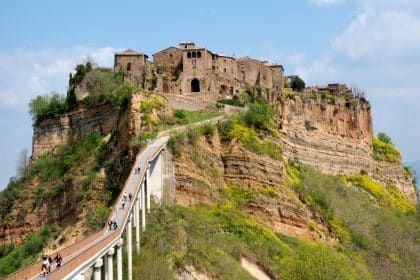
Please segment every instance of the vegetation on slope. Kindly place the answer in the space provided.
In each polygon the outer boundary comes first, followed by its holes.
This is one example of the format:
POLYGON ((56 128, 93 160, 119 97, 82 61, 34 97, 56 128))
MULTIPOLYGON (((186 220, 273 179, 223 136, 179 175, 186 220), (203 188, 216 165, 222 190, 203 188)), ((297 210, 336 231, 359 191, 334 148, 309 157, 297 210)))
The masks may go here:
POLYGON ((154 210, 148 227, 141 244, 142 250, 140 256, 134 259, 135 277, 153 279, 163 279, 161 272, 165 275, 164 279, 174 279, 174 275, 181 272, 187 266, 192 266, 199 271, 204 272, 220 279, 253 279, 240 265, 240 259, 244 257, 256 263, 275 279, 369 279, 365 271, 359 271, 353 267, 353 261, 344 254, 325 244, 315 244, 296 239, 274 234, 251 217, 236 203, 234 197, 229 197, 215 206, 208 206, 202 205, 192 208, 177 206, 167 207, 154 210), (153 270, 148 266, 152 263, 153 270))
POLYGON ((53 225, 46 225, 37 233, 31 233, 29 234, 25 243, 18 245, 12 245, 14 244, 0 246, 0 277, 4 276, 11 273, 15 271, 21 267, 32 263, 38 259, 42 255, 41 252, 44 246, 50 241, 56 238, 58 234, 58 229, 53 225))
POLYGON ((389 136, 388 136, 384 133, 378 133, 378 138, 373 137, 372 140, 373 152, 374 150, 373 158, 380 161, 384 161, 388 162, 395 163, 401 162, 401 155, 399 151, 394 145, 391 140, 389 136))
MULTIPOLYGON (((57 147, 55 151, 43 156, 28 166, 28 173, 27 177, 12 178, 7 188, 0 193, 0 224, 3 225, 10 222, 24 222, 27 214, 32 213, 42 213, 41 209, 47 205, 49 211, 45 215, 44 223, 60 225, 60 217, 72 214, 76 223, 78 209, 85 209, 87 213, 87 231, 91 232, 103 227, 110 211, 109 206, 120 190, 121 183, 125 178, 125 173, 117 171, 128 167, 118 167, 122 162, 117 158, 111 164, 106 164, 104 160, 108 152, 108 144, 114 140, 115 136, 108 142, 104 142, 104 135, 100 133, 94 133, 71 144, 57 147), (16 201, 21 202, 21 208, 13 211, 12 207, 16 208, 16 201), (27 197, 31 197, 31 204, 24 203, 27 197), (106 177, 101 174, 102 167, 105 171, 106 177)), ((11 250, 4 250, 0 259, 0 267, 8 267, 3 270, 6 275, 35 260, 39 257, 39 253, 49 240, 56 237, 56 232, 61 231, 60 226, 56 227, 46 227, 38 233, 27 235, 26 242, 11 250)), ((63 236, 61 242, 67 237, 63 236)))
POLYGON ((385 188, 366 176, 356 176, 344 178, 352 184, 347 184, 342 178, 324 175, 308 167, 296 164, 288 166, 289 182, 296 189, 307 203, 326 217, 330 226, 340 240, 338 249, 354 259, 365 262, 374 279, 415 279, 419 272, 417 264, 419 257, 420 248, 418 240, 419 220, 419 211, 414 209, 415 205, 403 197, 392 188, 385 188))

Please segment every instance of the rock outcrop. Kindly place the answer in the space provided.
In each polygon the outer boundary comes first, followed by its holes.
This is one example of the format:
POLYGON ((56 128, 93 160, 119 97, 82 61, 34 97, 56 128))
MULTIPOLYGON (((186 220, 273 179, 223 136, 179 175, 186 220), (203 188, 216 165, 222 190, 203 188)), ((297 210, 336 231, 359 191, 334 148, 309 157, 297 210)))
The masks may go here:
POLYGON ((328 235, 329 231, 325 221, 315 212, 310 209, 301 201, 299 197, 287 184, 284 177, 285 172, 283 162, 254 154, 242 148, 240 144, 234 141, 227 145, 219 141, 220 136, 216 135, 208 139, 201 138, 196 147, 185 147, 181 156, 175 159, 176 195, 177 203, 186 206, 192 206, 198 203, 212 204, 222 195, 221 190, 226 186, 240 187, 252 192, 255 197, 247 206, 247 212, 255 217, 269 228, 275 231, 292 236, 302 237, 311 240, 328 240, 333 241, 328 235), (272 190, 272 196, 264 195, 264 190, 272 190))
POLYGON ((372 121, 370 105, 355 98, 338 97, 333 100, 303 98, 296 96, 290 99, 280 98, 278 107, 280 116, 279 129, 282 135, 281 140, 285 157, 293 159, 316 168, 324 173, 334 175, 343 175, 359 173, 362 169, 367 171, 371 177, 385 184, 393 184, 405 195, 414 201, 416 200, 415 190, 410 176, 404 175, 402 164, 373 160, 372 137, 372 121))

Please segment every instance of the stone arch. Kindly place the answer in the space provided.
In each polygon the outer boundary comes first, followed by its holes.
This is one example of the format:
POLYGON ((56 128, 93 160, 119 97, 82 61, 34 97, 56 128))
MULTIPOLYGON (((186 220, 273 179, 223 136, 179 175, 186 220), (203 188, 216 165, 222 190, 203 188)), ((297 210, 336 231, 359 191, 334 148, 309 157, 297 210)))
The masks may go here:
POLYGON ((200 92, 200 83, 198 79, 197 78, 193 78, 195 79, 192 79, 191 84, 191 92, 200 92))

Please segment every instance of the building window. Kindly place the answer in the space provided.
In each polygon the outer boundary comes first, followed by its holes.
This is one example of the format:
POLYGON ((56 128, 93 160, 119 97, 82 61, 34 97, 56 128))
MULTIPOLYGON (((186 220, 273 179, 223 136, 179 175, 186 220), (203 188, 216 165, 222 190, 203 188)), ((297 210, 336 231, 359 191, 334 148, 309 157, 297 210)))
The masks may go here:
POLYGON ((126 71, 127 69, 127 71, 131 71, 131 63, 127 63, 126 71))
POLYGON ((170 58, 172 58, 172 54, 169 54, 170 58))
POLYGON ((199 50, 197 53, 197 58, 201 58, 201 52, 199 50))
POLYGON ((227 71, 226 67, 225 69, 224 67, 224 73, 228 72, 227 71))
POLYGON ((192 52, 192 58, 196 58, 197 56, 196 52, 192 52))
POLYGON ((191 52, 188 52, 187 54, 187 58, 191 58, 191 52))
POLYGON ((212 66, 212 70, 215 70, 215 66, 212 66))

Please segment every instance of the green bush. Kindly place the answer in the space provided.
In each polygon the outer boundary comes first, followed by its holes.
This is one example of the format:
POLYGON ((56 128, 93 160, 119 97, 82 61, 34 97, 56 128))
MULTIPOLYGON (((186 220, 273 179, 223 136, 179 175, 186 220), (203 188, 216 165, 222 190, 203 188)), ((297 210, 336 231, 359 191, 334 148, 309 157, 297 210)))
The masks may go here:
POLYGON ((251 103, 247 112, 245 113, 244 118, 245 122, 248 126, 253 127, 257 129, 268 131, 274 126, 273 118, 273 114, 271 108, 268 103, 264 102, 258 102, 254 103, 251 103))
POLYGON ((384 143, 393 145, 393 143, 391 139, 387 134, 383 132, 379 132, 377 135, 377 139, 383 142, 384 143))
POLYGON ((174 112, 174 117, 179 119, 181 120, 186 118, 186 111, 182 109, 175 109, 174 112))
POLYGON ((380 161, 385 161, 393 163, 401 162, 401 155, 398 149, 393 145, 389 143, 384 142, 374 137, 372 139, 373 153, 374 151, 373 158, 380 161))
POLYGON ((168 140, 168 141, 167 145, 171 151, 173 155, 178 156, 180 156, 182 146, 184 143, 185 139, 185 135, 181 132, 176 132, 172 134, 168 140))
POLYGON ((118 105, 121 108, 126 108, 134 91, 134 87, 130 83, 126 82, 124 82, 117 88, 116 88, 112 94, 111 98, 114 104, 118 105))
POLYGON ((103 228, 105 225, 111 211, 112 210, 102 204, 100 205, 99 205, 94 209, 88 213, 87 218, 87 224, 88 230, 92 232, 97 231, 103 228))

